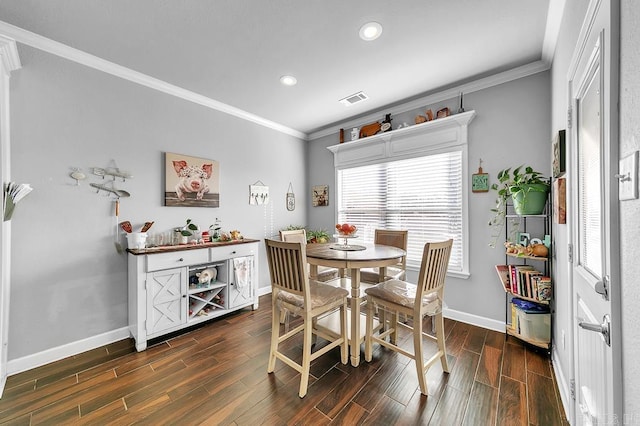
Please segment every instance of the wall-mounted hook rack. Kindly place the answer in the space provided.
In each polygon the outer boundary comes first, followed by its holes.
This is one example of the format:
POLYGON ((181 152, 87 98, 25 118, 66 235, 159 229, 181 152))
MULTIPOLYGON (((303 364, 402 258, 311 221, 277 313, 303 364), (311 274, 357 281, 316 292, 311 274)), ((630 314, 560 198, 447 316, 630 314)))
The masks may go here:
POLYGON ((93 167, 93 174, 98 176, 102 176, 104 179, 104 176, 111 176, 114 181, 117 178, 121 178, 123 182, 127 179, 133 178, 133 175, 125 171, 121 171, 117 168, 105 168, 93 167))
POLYGON ((90 183, 90 187, 91 186, 97 189, 97 193, 101 192, 99 191, 104 191, 108 193, 116 195, 118 198, 125 197, 123 198, 130 197, 130 193, 124 190, 116 189, 118 188, 113 187, 113 185, 109 186, 109 183, 102 184, 90 183))

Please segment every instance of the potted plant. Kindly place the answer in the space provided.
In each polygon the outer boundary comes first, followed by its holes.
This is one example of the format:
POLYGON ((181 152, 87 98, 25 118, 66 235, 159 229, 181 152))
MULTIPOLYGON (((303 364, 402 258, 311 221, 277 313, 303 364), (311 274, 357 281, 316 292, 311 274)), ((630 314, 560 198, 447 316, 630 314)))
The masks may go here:
POLYGON ((214 224, 210 225, 209 229, 210 231, 212 241, 218 241, 220 238, 221 223, 219 219, 220 218, 216 218, 214 224))
POLYGON ((307 233, 307 242, 310 243, 326 243, 328 242, 330 237, 329 236, 328 232, 324 230, 309 230, 307 233))
POLYGON ((181 243, 185 245, 188 241, 189 237, 195 235, 193 234, 199 230, 199 229, 197 225, 193 223, 191 219, 187 219, 185 224, 182 228, 180 232, 182 237, 181 243))
POLYGON ((514 210, 517 215, 534 215, 541 214, 544 210, 550 188, 549 181, 539 172, 535 171, 532 167, 522 165, 513 169, 509 168, 500 171, 497 176, 499 182, 491 185, 491 189, 497 192, 496 206, 490 210, 495 214, 488 224, 494 228, 492 235, 492 242, 490 246, 495 247, 495 243, 500 234, 506 215, 506 211, 507 201, 512 198, 514 210))

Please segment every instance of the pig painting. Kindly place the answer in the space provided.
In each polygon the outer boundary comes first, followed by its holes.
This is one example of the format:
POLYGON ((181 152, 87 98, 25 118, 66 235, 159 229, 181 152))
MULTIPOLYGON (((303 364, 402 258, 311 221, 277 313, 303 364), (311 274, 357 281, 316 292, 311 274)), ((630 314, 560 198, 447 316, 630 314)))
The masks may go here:
POLYGON ((220 165, 217 160, 167 152, 165 156, 165 169, 164 173, 165 183, 165 206, 186 207, 220 207, 220 165))
POLYGON ((199 167, 195 166, 188 166, 187 162, 183 160, 174 160, 173 163, 174 168, 179 178, 179 181, 175 188, 178 199, 181 201, 185 201, 185 193, 195 193, 196 200, 202 200, 205 193, 209 192, 209 187, 206 181, 209 180, 212 174, 213 166, 212 164, 204 164, 199 167))

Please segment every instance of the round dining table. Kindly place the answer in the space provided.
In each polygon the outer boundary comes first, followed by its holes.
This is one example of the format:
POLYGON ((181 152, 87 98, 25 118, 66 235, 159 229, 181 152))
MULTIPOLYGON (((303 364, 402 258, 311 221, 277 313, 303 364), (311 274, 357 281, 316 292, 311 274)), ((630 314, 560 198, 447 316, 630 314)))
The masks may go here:
POLYGON ((379 281, 383 281, 386 273, 386 267, 398 264, 406 254, 405 250, 391 246, 376 244, 341 245, 333 243, 327 244, 307 244, 306 249, 307 262, 310 266, 310 276, 313 280, 317 275, 319 266, 338 268, 341 272, 338 279, 325 283, 345 287, 350 286, 350 325, 348 329, 351 365, 357 367, 360 361, 360 345, 364 340, 364 314, 360 314, 360 306, 363 300, 360 279, 360 270, 364 268, 379 267, 379 281), (344 271, 350 271, 349 278, 345 277, 344 271))

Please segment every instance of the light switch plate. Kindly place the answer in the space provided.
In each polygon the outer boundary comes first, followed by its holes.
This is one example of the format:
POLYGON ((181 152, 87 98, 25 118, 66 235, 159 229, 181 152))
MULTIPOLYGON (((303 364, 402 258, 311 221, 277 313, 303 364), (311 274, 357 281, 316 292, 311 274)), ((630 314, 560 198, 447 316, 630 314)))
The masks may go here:
POLYGON ((627 200, 638 199, 638 163, 639 151, 635 151, 634 153, 622 159, 619 163, 619 173, 618 177, 619 181, 619 200, 627 200))

